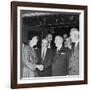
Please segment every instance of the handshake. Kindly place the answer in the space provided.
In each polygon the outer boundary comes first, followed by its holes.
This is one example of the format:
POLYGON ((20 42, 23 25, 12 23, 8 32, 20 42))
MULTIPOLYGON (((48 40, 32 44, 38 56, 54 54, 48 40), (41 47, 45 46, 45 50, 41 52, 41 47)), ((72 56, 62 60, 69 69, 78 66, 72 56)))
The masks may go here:
POLYGON ((40 65, 35 65, 37 66, 35 67, 41 71, 43 71, 44 67, 42 64, 40 65))

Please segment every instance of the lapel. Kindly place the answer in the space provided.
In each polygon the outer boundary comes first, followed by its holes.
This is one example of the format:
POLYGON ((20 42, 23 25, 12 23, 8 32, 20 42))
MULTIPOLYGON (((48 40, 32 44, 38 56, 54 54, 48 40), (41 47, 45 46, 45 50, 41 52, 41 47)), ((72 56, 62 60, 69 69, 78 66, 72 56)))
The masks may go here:
POLYGON ((43 61, 42 59, 42 63, 45 63, 47 61, 49 54, 49 49, 47 47, 46 53, 44 59, 43 61))
POLYGON ((41 49, 37 49, 37 54, 38 62, 40 65, 41 61, 41 49))
POLYGON ((78 55, 79 57, 79 42, 76 47, 75 49, 74 47, 74 52, 72 53, 71 60, 74 60, 78 55))
POLYGON ((60 56, 62 51, 63 51, 63 46, 58 52, 57 54, 57 50, 54 57, 54 61, 55 60, 60 56))
POLYGON ((43 59, 47 60, 46 59, 49 55, 49 49, 47 47, 45 58, 43 59))
POLYGON ((78 49, 79 51, 79 43, 78 43, 75 49, 78 49))
POLYGON ((79 50, 79 42, 74 50, 74 53, 78 52, 79 50))

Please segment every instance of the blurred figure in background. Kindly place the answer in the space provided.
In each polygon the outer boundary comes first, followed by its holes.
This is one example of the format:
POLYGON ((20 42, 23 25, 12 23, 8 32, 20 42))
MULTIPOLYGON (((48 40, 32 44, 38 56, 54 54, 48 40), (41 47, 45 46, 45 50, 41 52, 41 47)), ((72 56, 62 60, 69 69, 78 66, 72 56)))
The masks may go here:
POLYGON ((66 39, 68 35, 67 34, 63 34, 63 39, 65 40, 66 39))
POLYGON ((71 41, 70 37, 67 37, 64 42, 64 47, 69 48, 71 50, 72 45, 71 47, 71 41))

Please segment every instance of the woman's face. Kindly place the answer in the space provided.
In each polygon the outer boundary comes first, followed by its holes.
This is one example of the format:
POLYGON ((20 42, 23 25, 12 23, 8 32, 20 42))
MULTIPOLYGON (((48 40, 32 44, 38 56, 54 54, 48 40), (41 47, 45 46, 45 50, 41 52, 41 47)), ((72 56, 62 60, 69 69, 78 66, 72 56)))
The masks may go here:
POLYGON ((33 46, 37 45, 38 39, 36 35, 35 37, 33 37, 31 41, 31 45, 33 46))

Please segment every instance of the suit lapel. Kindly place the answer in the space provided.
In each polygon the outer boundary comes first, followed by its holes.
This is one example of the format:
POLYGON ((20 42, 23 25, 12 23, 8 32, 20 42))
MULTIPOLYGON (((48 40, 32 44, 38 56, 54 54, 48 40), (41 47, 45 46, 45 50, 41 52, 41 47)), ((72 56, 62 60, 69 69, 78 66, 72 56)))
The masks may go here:
POLYGON ((79 42, 74 50, 74 53, 79 52, 79 42))
POLYGON ((79 42, 76 48, 77 49, 79 50, 79 42))
POLYGON ((61 48, 58 52, 57 54, 57 50, 54 57, 54 61, 58 60, 57 59, 61 54, 63 48, 61 48))
POLYGON ((42 63, 45 63, 46 62, 49 55, 49 49, 47 48, 45 56, 43 61, 42 59, 42 63))
POLYGON ((37 51, 38 63, 39 64, 41 64, 42 60, 41 62, 41 49, 38 49, 37 51))

